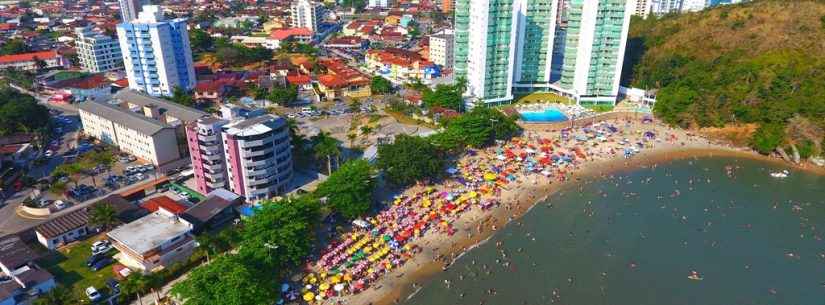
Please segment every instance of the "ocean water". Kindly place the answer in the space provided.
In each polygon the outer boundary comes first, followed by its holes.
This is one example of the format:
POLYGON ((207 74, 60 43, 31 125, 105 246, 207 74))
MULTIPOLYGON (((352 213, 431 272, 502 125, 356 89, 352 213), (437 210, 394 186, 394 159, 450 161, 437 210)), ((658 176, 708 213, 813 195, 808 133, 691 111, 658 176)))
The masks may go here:
POLYGON ((715 305, 754 304, 825 305, 825 215, 825 177, 793 171, 787 179, 770 178, 768 173, 781 167, 755 161, 727 158, 704 158, 677 161, 655 167, 617 173, 611 178, 599 179, 555 194, 521 218, 502 229, 487 242, 463 256, 447 270, 419 283, 420 290, 401 303, 409 305, 540 304, 686 305, 691 304, 715 305), (695 270, 702 279, 694 280, 687 278, 695 270), (735 167, 728 176, 726 166, 735 167))

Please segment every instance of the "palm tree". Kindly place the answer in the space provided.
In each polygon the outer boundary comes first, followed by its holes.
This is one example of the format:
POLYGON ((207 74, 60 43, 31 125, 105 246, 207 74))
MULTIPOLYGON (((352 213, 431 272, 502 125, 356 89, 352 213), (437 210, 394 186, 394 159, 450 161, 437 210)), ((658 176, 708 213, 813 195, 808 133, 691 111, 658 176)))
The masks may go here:
POLYGON ((93 206, 89 218, 89 223, 94 226, 103 227, 106 231, 112 225, 118 222, 117 216, 117 212, 111 204, 107 203, 101 203, 93 206))
POLYGON ((312 138, 313 142, 315 143, 313 147, 315 159, 321 159, 326 157, 327 163, 328 175, 331 174, 332 163, 331 161, 333 156, 337 157, 341 154, 337 144, 337 141, 333 138, 326 132, 321 132, 312 138))

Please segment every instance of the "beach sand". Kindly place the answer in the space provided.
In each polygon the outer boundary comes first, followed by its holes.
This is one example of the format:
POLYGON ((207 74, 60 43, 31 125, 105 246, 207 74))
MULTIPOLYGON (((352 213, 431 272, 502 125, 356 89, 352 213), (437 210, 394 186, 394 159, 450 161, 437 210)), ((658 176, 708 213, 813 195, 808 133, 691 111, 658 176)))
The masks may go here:
MULTIPOLYGON (((501 195, 502 204, 488 211, 473 209, 465 213, 454 223, 457 233, 451 236, 431 230, 413 243, 423 248, 422 252, 417 254, 408 262, 383 276, 368 289, 357 294, 328 299, 322 304, 377 305, 387 305, 403 301, 421 287, 416 284, 421 283, 441 271, 445 265, 444 261, 451 262, 473 247, 490 238, 495 232, 492 228, 501 228, 509 222, 517 220, 534 206, 558 191, 574 188, 583 181, 598 178, 602 176, 627 171, 680 159, 704 157, 726 157, 749 158, 824 174, 825 170, 821 168, 794 166, 783 161, 757 154, 748 149, 738 148, 712 142, 700 137, 690 136, 688 132, 659 125, 632 124, 629 129, 641 128, 650 129, 654 126, 659 134, 676 134, 679 140, 675 143, 657 142, 656 147, 646 149, 629 159, 625 159, 620 156, 589 161, 582 165, 564 182, 553 181, 535 174, 526 178, 522 177, 519 182, 511 183, 501 195)), ((548 138, 558 137, 558 133, 550 131, 528 131, 533 134, 548 138)))

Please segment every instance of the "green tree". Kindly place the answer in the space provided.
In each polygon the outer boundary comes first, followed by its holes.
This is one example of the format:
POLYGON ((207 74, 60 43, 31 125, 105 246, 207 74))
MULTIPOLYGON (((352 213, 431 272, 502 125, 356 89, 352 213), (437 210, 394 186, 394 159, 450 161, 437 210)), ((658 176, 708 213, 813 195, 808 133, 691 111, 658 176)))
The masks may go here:
POLYGON ((89 224, 94 226, 101 227, 106 231, 113 225, 118 223, 117 212, 111 204, 107 203, 100 203, 93 206, 89 216, 89 224))
POLYGON ((766 124, 760 126, 752 136, 751 141, 751 145, 761 154, 769 154, 772 152, 784 142, 785 138, 785 134, 784 127, 780 124, 766 124))
POLYGON ((383 171, 391 183, 402 186, 409 185, 421 180, 438 178, 442 175, 445 165, 443 157, 436 147, 426 139, 417 136, 399 135, 392 144, 383 144, 378 146, 377 167, 383 171))
POLYGON ((29 52, 30 49, 27 43, 21 39, 10 39, 4 44, 0 48, 0 55, 9 55, 29 52))
POLYGON ((172 295, 181 300, 188 305, 210 305, 214 304, 237 305, 264 305, 273 304, 279 297, 275 286, 272 282, 276 279, 272 276, 272 270, 259 269, 247 263, 239 255, 224 255, 192 271, 186 279, 174 285, 171 291, 172 295))
POLYGON ((338 146, 338 142, 327 133, 322 131, 317 135, 312 137, 314 157, 318 160, 326 158, 327 164, 328 175, 331 174, 332 166, 332 160, 334 156, 337 159, 340 155, 340 150, 338 146))
POLYGON ((189 32, 190 45, 194 51, 199 52, 203 52, 208 51, 213 49, 214 45, 214 40, 208 32, 198 29, 194 29, 189 32))
POLYGON ((298 96, 297 87, 293 85, 291 85, 284 87, 273 87, 268 94, 267 97, 268 100, 276 104, 283 106, 288 106, 296 100, 298 96))
POLYGON ((345 163, 334 173, 329 176, 329 178, 319 185, 316 191, 316 195, 320 197, 326 197, 333 209, 348 219, 355 219, 365 214, 370 208, 372 195, 375 185, 370 164, 365 159, 357 159, 345 163))
POLYGON ((120 283, 120 287, 121 291, 120 300, 124 301, 128 300, 131 296, 142 295, 148 292, 150 288, 154 285, 152 278, 148 276, 141 273, 131 273, 125 280, 120 283))
POLYGON ((496 109, 483 107, 476 107, 470 112, 464 114, 448 122, 447 125, 448 134, 453 135, 452 140, 459 140, 459 143, 478 148, 492 144, 497 139, 501 140, 508 139, 516 134, 520 131, 520 127, 516 124, 514 119, 505 115, 496 109))
POLYGON ((39 104, 29 95, 20 93, 6 86, 0 89, 0 135, 6 135, 17 132, 34 132, 48 127, 49 123, 49 117, 48 108, 39 104))
POLYGON ((59 165, 52 171, 51 175, 54 177, 64 176, 67 177, 77 186, 78 175, 79 175, 86 169, 83 165, 79 163, 65 163, 60 165, 59 165))
POLYGON ((254 215, 246 220, 241 235, 242 242, 239 246, 239 253, 245 260, 257 266, 263 270, 280 270, 301 264, 309 253, 314 243, 314 231, 319 222, 320 208, 318 201, 311 196, 299 196, 272 202, 264 202, 254 215))
POLYGON ((195 105, 192 95, 191 95, 179 86, 175 86, 173 90, 173 94, 170 100, 176 103, 184 106, 191 107, 195 105))
POLYGON ((438 84, 434 90, 425 87, 421 88, 422 92, 422 101, 426 107, 430 108, 435 107, 441 107, 461 111, 463 103, 462 95, 466 87, 466 83, 463 79, 459 79, 457 83, 453 85, 438 84))
POLYGON ((381 94, 385 94, 392 93, 392 83, 388 80, 380 76, 376 75, 377 76, 373 76, 371 83, 371 89, 373 93, 381 94))

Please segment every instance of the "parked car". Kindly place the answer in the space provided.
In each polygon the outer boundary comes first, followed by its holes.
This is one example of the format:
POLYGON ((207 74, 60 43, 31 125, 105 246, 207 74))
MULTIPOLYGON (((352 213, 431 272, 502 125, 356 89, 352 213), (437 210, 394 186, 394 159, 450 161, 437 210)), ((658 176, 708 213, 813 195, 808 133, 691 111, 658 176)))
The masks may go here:
POLYGON ((112 294, 116 294, 120 293, 119 283, 116 279, 112 278, 108 278, 106 282, 107 286, 111 289, 112 293, 112 294))
POLYGON ((95 263, 91 268, 92 271, 98 271, 104 268, 113 262, 111 258, 107 257, 104 257, 104 258, 95 263))
POLYGON ((54 206, 56 210, 61 210, 67 207, 68 207, 68 203, 62 200, 57 200, 55 201, 54 202, 54 206))
POLYGON ((89 257, 86 264, 88 267, 92 267, 94 265, 99 261, 105 257, 102 253, 97 253, 99 254, 94 254, 89 257))
POLYGON ((95 302, 99 301, 102 299, 102 295, 99 293, 97 289, 92 286, 91 286, 87 288, 86 288, 85 292, 90 301, 95 302))
POLYGON ((51 150, 46 150, 44 154, 45 157, 47 158, 51 158, 54 154, 55 153, 51 150))
POLYGON ((108 251, 112 248, 110 241, 106 240, 100 240, 92 244, 91 249, 93 255, 97 253, 104 253, 108 251))

